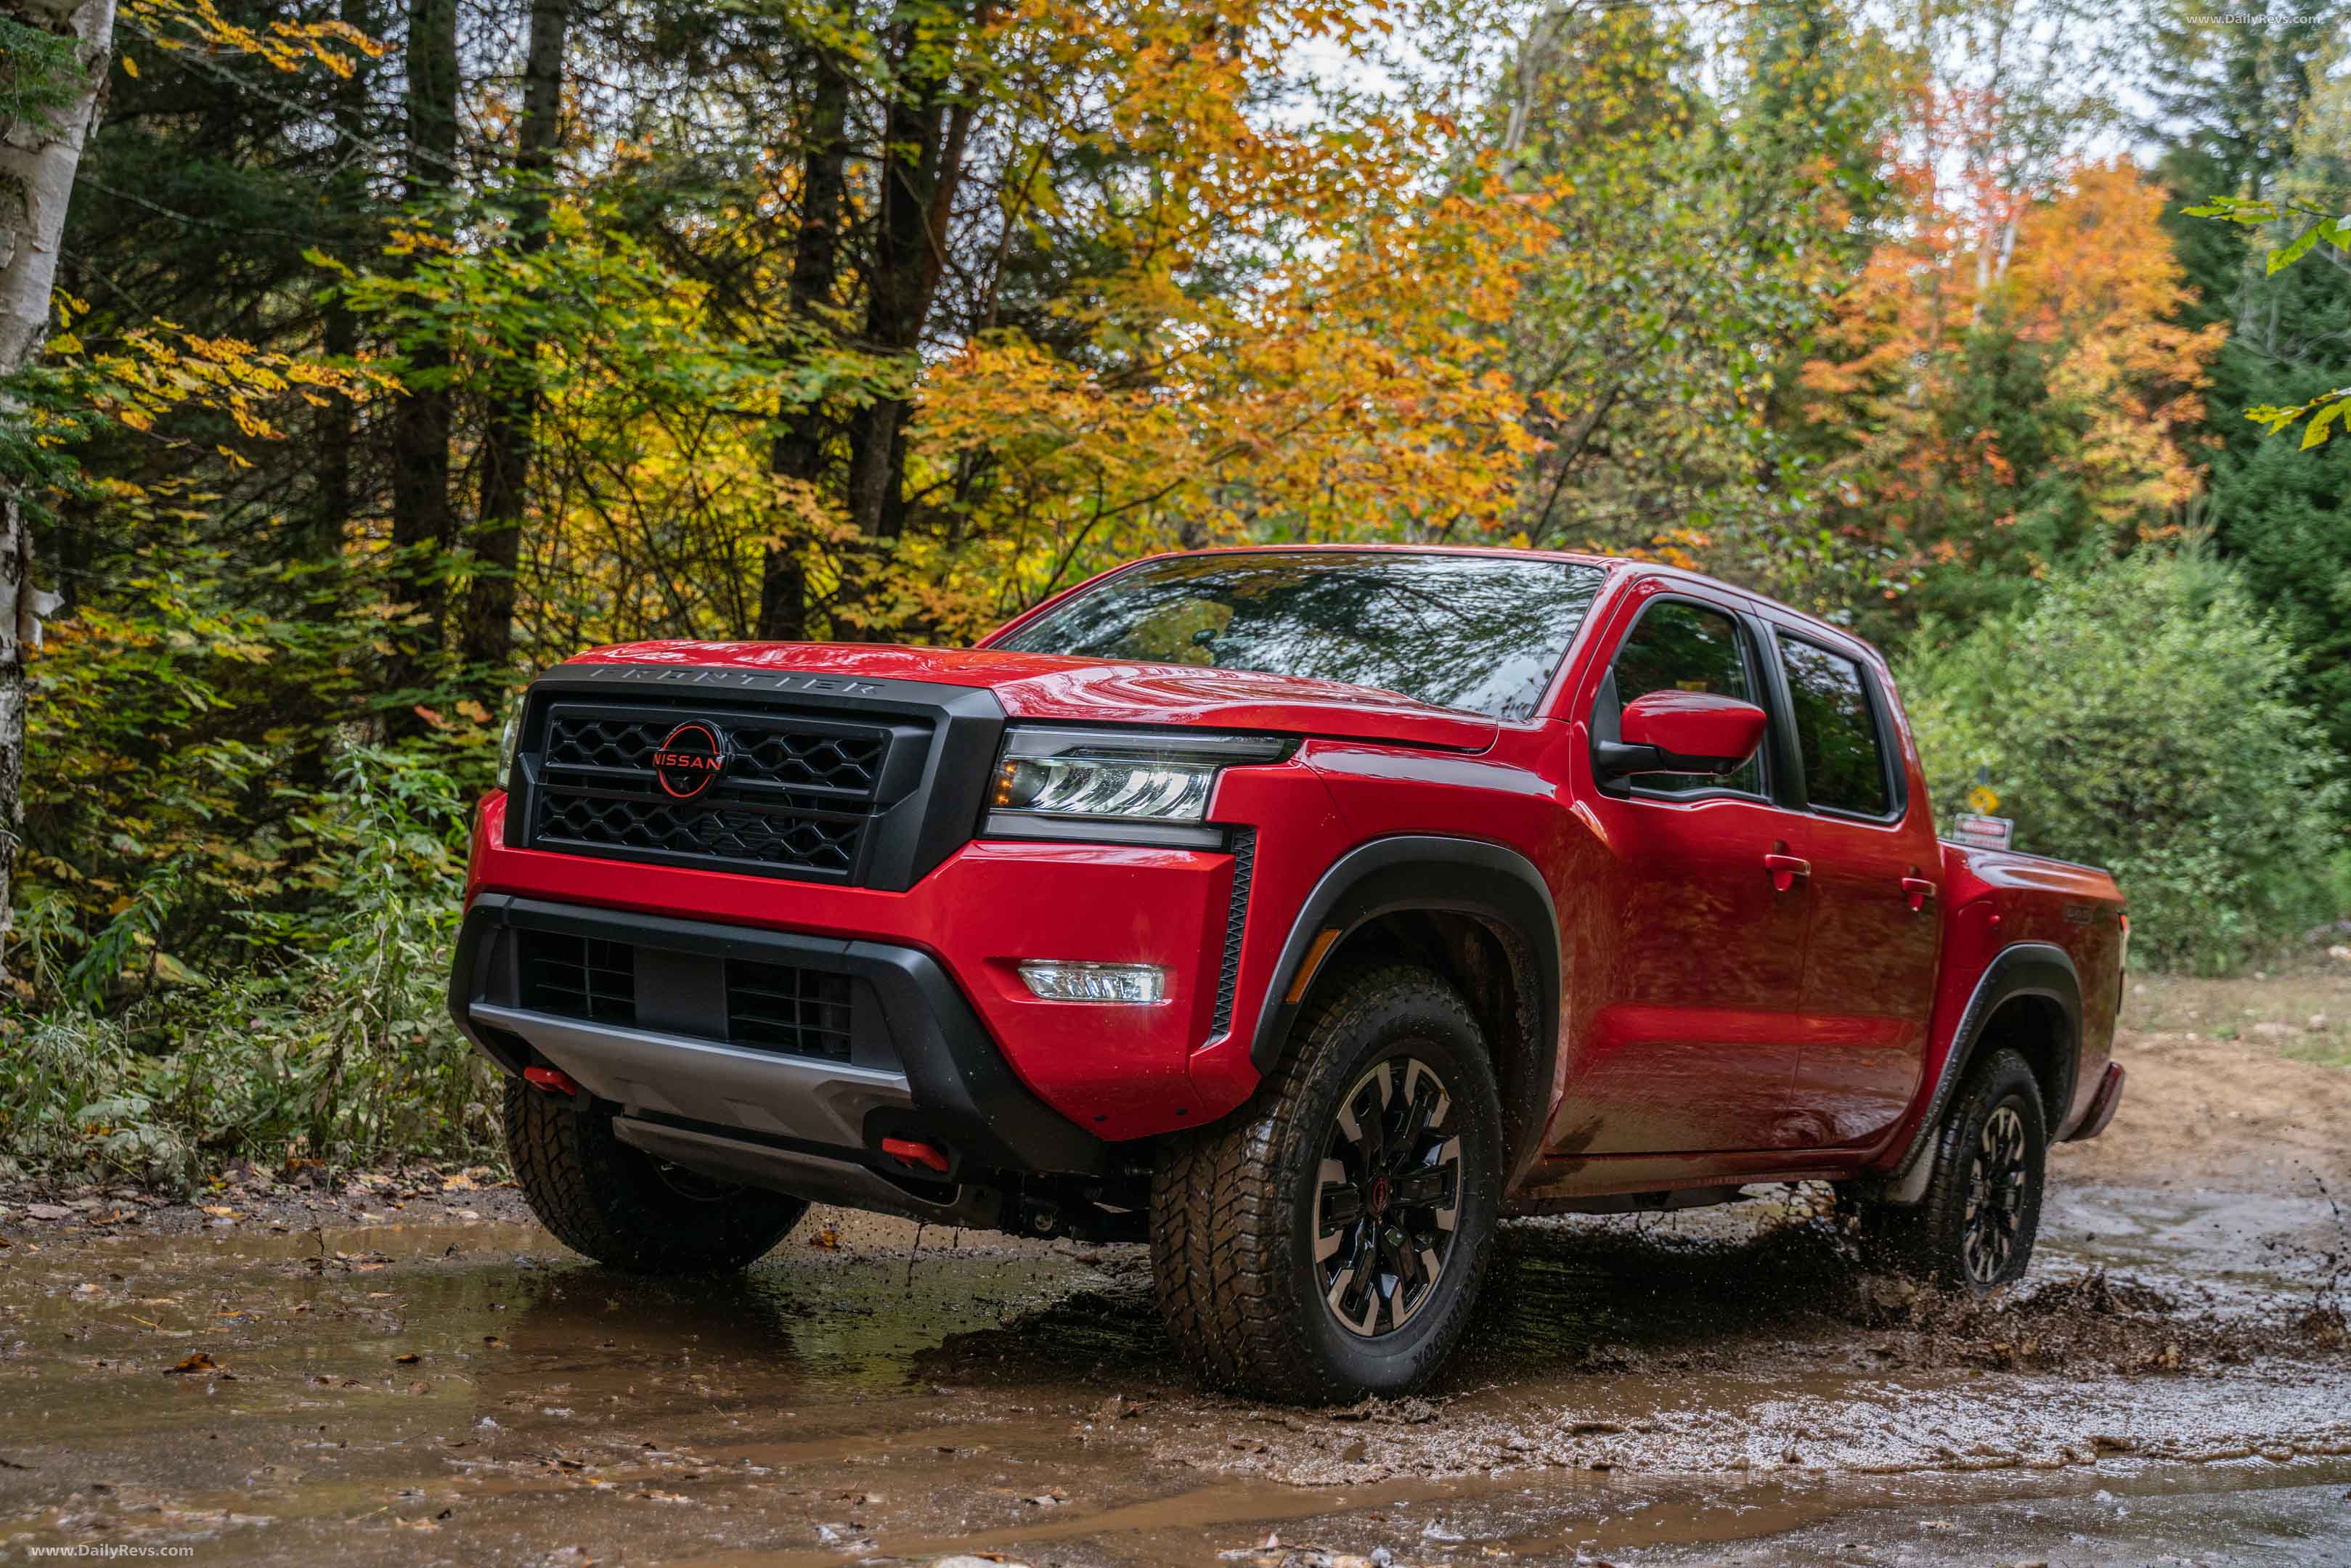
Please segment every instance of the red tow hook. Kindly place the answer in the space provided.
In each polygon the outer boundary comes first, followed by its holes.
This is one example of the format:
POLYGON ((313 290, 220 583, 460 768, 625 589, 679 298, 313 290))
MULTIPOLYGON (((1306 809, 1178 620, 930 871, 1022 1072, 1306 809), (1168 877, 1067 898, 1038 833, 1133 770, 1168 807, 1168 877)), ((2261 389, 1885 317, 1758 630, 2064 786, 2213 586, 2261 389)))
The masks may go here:
POLYGON ((949 1159, 943 1150, 925 1143, 897 1137, 885 1137, 881 1140, 881 1149, 884 1154, 908 1164, 922 1166, 943 1175, 949 1170, 949 1159))
POLYGON ((580 1092, 580 1085, 568 1074, 559 1069, 543 1066, 531 1066, 525 1069, 523 1075, 526 1081, 538 1088, 549 1092, 576 1097, 580 1092))

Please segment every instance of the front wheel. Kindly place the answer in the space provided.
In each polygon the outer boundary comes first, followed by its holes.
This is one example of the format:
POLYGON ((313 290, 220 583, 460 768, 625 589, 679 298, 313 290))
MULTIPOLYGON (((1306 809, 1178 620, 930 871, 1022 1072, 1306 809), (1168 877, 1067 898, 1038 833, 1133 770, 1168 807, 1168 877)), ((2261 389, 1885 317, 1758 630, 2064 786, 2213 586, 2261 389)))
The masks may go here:
POLYGON ((1249 1108, 1221 1126, 1171 1141, 1163 1148, 1152 1195, 1153 1260, 1161 1312, 1180 1353, 1209 1384, 1261 1397, 1315 1404, 1405 1393, 1428 1380, 1459 1341, 1474 1301, 1499 1208, 1500 1110, 1485 1039, 1458 992, 1427 970, 1395 966, 1333 985, 1300 1026, 1290 1053, 1249 1108))
POLYGON ((1972 1071, 1938 1128, 1927 1155, 1931 1168, 1925 1197, 1916 1207, 1881 1211, 1875 1227, 1892 1262, 1943 1288, 1981 1294, 2022 1277, 2032 1254, 2045 1184, 2046 1121, 2037 1080, 2021 1054, 2005 1049, 1994 1051, 1972 1071))
POLYGON ((742 1269, 770 1250, 797 1223, 810 1206, 801 1199, 721 1182, 664 1163, 614 1135, 610 1105, 579 1105, 511 1078, 505 1088, 504 1129, 517 1181, 534 1213, 559 1241, 600 1262, 632 1272, 666 1276, 726 1272, 742 1269))

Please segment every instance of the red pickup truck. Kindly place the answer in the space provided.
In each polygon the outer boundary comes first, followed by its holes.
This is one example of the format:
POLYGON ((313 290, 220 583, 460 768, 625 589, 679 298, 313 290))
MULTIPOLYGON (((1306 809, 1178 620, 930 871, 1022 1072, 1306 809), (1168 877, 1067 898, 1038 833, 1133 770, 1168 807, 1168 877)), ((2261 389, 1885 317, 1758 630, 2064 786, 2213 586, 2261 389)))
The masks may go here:
POLYGON ((1953 1289, 1991 1290, 2027 1267, 2050 1141, 2099 1134, 2123 1083, 2109 1058, 2128 937, 2121 895, 2100 870, 1938 841, 1913 741, 1882 658, 1836 628, 1713 580, 1646 562, 1504 550, 1295 547, 1170 554, 1114 570, 1037 607, 974 648, 653 642, 592 651, 538 676, 517 706, 499 783, 479 813, 450 1000, 458 1027, 509 1075, 505 1123, 522 1189, 558 1238, 611 1266, 674 1272, 747 1266, 820 1201, 1024 1235, 1147 1239, 1171 1339, 1210 1382, 1272 1397, 1327 1401, 1411 1389, 1435 1372, 1464 1330, 1498 1221, 1510 1215, 1686 1207, 1798 1179, 1836 1182, 1891 1253, 1953 1289))

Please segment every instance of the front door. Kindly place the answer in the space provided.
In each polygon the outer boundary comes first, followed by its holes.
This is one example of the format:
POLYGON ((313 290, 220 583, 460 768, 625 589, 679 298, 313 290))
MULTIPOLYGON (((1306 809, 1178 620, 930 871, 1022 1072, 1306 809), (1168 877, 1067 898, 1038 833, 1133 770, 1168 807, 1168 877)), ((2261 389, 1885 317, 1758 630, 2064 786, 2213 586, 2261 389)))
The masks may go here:
MULTIPOLYGON (((1553 1129, 1553 1153, 1562 1155, 1677 1153, 1784 1147, 1799 1140, 1792 1108, 1800 1048, 1796 1004, 1802 976, 1809 888, 1803 876, 1775 869, 1767 857, 1788 856, 1804 819, 1772 801, 1770 757, 1761 755, 1732 778, 1656 774, 1599 788, 1593 800, 1609 853, 1610 886, 1588 890, 1616 915, 1613 952, 1593 955, 1601 1003, 1571 1071, 1562 1113, 1553 1129)), ((1596 739, 1614 739, 1624 704, 1657 690, 1708 691, 1770 706, 1764 655, 1752 626, 1729 605, 1677 588, 1643 604, 1594 698, 1590 722, 1596 739)))

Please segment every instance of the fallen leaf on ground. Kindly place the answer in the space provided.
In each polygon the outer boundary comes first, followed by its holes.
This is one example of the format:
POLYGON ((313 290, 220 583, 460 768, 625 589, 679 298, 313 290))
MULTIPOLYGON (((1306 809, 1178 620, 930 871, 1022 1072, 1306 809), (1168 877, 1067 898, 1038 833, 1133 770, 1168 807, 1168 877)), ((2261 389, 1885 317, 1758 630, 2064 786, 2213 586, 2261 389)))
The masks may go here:
POLYGON ((195 1351, 179 1363, 167 1369, 165 1375, 182 1375, 219 1370, 217 1364, 206 1352, 195 1351))
POLYGON ((418 1353, 410 1352, 399 1354, 393 1358, 396 1364, 405 1365, 417 1364, 422 1359, 418 1353))

